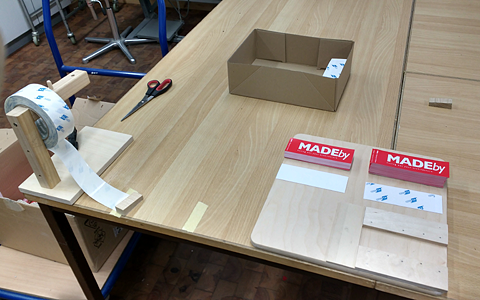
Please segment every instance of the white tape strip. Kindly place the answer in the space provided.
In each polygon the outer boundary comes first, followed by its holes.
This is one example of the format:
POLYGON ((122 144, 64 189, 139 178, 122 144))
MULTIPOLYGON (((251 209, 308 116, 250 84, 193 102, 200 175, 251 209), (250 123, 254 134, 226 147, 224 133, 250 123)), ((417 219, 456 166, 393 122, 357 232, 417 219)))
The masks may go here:
POLYGON ((72 113, 64 101, 53 91, 43 86, 36 84, 31 84, 6 99, 5 104, 5 112, 7 113, 17 106, 22 106, 27 107, 35 112, 40 118, 35 122, 47 148, 56 154, 63 162, 79 186, 83 190, 92 198, 98 202, 112 209, 115 209, 115 205, 128 197, 128 194, 122 192, 114 188, 101 179, 87 164, 76 149, 64 139, 74 130, 74 121, 72 113))
POLYGON ((345 193, 346 188, 348 181, 348 177, 340 175, 319 171, 309 169, 301 167, 294 166, 286 164, 282 164, 277 174, 277 179, 279 179, 292 182, 311 186, 343 193, 345 193))

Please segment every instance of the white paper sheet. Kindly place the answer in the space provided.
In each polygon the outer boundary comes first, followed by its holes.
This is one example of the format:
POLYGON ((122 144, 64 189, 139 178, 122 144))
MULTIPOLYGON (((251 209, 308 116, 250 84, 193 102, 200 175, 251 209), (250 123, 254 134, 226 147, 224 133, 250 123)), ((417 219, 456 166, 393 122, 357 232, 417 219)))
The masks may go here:
POLYGON ((282 164, 277 174, 276 178, 278 179, 292 182, 311 186, 343 193, 345 193, 346 188, 348 181, 348 177, 331 173, 313 170, 305 168, 294 166, 286 164, 282 164))

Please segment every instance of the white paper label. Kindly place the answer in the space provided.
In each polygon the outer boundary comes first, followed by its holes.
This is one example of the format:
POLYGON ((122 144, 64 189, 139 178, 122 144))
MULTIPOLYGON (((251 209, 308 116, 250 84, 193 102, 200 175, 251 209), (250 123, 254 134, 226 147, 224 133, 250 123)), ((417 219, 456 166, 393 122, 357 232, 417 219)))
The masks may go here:
POLYGON ((348 181, 348 177, 340 175, 299 167, 286 164, 282 164, 277 174, 276 178, 278 179, 292 182, 306 185, 338 192, 345 193, 346 188, 348 181))

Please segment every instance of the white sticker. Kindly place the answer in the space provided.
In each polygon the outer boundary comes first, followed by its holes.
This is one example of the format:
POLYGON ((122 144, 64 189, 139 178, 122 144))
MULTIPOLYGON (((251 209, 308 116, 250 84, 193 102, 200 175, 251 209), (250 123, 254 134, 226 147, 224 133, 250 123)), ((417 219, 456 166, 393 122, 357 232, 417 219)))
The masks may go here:
POLYGON ((348 181, 348 177, 340 175, 299 167, 286 164, 282 164, 277 174, 276 178, 278 179, 292 182, 306 185, 338 192, 345 193, 346 188, 348 181))
POLYGON ((323 77, 338 78, 339 78, 342 71, 345 65, 346 61, 346 59, 342 59, 332 58, 329 63, 324 72, 323 77))
POLYGON ((441 195, 431 194, 407 189, 388 186, 374 183, 366 182, 364 192, 364 199, 416 209, 442 214, 443 212, 443 204, 441 195))

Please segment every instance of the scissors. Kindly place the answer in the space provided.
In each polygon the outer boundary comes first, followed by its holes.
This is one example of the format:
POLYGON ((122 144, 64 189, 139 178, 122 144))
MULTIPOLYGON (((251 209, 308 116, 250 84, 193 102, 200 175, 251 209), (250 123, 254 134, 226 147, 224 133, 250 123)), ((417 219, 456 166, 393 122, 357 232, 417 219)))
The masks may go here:
POLYGON ((147 87, 148 87, 147 91, 143 99, 126 115, 121 119, 121 121, 125 120, 127 118, 151 100, 156 97, 168 91, 172 85, 172 80, 170 79, 166 79, 161 83, 157 80, 152 80, 147 83, 147 87))

